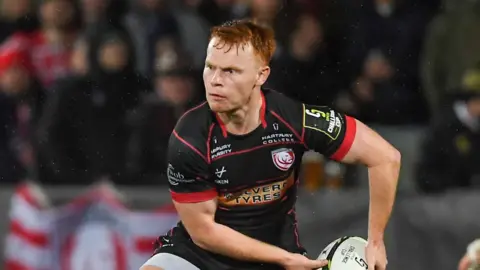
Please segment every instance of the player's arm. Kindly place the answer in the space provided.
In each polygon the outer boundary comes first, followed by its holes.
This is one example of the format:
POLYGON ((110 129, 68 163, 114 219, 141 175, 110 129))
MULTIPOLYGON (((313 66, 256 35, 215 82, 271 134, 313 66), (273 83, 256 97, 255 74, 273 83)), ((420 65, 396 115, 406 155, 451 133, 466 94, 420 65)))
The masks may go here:
POLYGON ((209 177, 208 166, 202 155, 180 140, 174 134, 170 140, 168 153, 169 167, 167 172, 172 198, 177 211, 184 226, 190 235, 194 243, 203 249, 226 256, 246 261, 255 261, 287 265, 292 260, 299 260, 296 256, 282 249, 251 238, 221 224, 215 223, 215 213, 217 209, 217 192, 209 177))
POLYGON ((361 122, 355 119, 336 112, 328 108, 304 105, 303 109, 304 125, 304 141, 308 147, 342 163, 357 164, 364 164, 368 169, 370 188, 370 200, 368 237, 370 241, 383 241, 384 231, 388 222, 394 203, 400 167, 401 154, 396 149, 378 134, 361 122))
POLYGON ((249 237, 221 224, 216 223, 214 219, 217 203, 215 198, 207 201, 194 203, 182 203, 174 201, 175 206, 185 227, 189 233, 194 243, 205 250, 244 261, 255 261, 282 264, 288 260, 291 255, 290 253, 280 248, 259 241, 249 237))

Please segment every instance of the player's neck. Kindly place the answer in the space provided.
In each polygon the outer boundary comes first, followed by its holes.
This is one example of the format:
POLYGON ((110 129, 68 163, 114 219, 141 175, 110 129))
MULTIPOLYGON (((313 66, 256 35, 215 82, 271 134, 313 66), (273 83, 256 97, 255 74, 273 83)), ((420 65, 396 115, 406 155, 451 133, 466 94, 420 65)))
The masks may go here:
POLYGON ((241 108, 233 112, 224 113, 220 113, 219 116, 225 125, 228 132, 233 134, 240 135, 247 134, 251 132, 257 128, 261 123, 261 109, 263 100, 260 91, 255 91, 247 104, 241 108))

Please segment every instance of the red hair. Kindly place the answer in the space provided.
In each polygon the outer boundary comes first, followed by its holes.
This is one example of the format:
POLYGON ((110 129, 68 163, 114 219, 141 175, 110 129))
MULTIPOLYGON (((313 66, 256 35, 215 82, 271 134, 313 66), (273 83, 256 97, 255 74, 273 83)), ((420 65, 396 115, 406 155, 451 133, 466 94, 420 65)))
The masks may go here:
POLYGON ((254 49, 254 53, 266 64, 270 62, 276 47, 276 44, 273 29, 259 24, 251 20, 232 20, 218 26, 212 27, 211 31, 210 40, 213 38, 217 38, 220 40, 213 46, 217 48, 223 48, 224 46, 228 46, 227 51, 229 51, 234 45, 237 49, 250 43, 254 49))

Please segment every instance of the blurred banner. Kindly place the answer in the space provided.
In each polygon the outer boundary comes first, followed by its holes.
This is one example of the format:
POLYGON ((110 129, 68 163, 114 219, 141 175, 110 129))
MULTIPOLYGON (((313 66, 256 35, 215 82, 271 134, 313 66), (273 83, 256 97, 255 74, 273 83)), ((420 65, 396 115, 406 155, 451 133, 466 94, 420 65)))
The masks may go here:
MULTIPOLYGON (((177 217, 171 210, 151 211, 129 210, 120 200, 128 199, 135 210, 140 207, 154 209, 170 200, 168 191, 157 188, 128 188, 123 191, 124 199, 115 189, 100 185, 81 195, 76 195, 71 203, 58 207, 48 207, 46 203, 48 197, 66 196, 79 193, 70 189, 46 188, 48 196, 34 188, 24 185, 14 191, 10 211, 10 227, 6 228, 5 269, 10 270, 50 269, 67 270, 87 269, 92 270, 136 270, 151 254, 153 242, 157 236, 164 233, 176 223, 177 217)), ((454 193, 432 197, 408 196, 399 194, 392 219, 385 236, 389 262, 388 270, 423 270, 427 269, 444 270, 454 270, 468 243, 480 236, 480 193, 454 193)), ((352 235, 367 237, 368 193, 365 189, 356 191, 323 191, 312 193, 304 191, 299 194, 297 208, 302 242, 306 247, 313 258, 332 240, 341 236, 352 235)), ((1 200, 0 207, 5 207, 1 200)), ((5 194, 5 188, 0 194, 5 194)))
POLYGON ((10 214, 10 229, 6 238, 5 257, 5 270, 12 270, 48 269, 55 270, 122 270, 139 269, 140 265, 148 259, 153 250, 153 244, 158 236, 167 232, 178 221, 176 213, 171 208, 148 212, 138 212, 127 209, 120 201, 114 190, 105 185, 99 185, 83 195, 74 199, 70 204, 57 208, 49 208, 46 204, 46 199, 40 191, 32 186, 27 184, 17 189, 13 196, 10 214))

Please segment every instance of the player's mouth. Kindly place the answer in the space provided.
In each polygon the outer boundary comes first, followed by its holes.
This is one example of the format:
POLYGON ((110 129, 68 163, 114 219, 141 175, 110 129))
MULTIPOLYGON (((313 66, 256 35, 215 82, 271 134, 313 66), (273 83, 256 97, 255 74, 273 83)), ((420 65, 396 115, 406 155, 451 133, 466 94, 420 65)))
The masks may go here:
POLYGON ((225 100, 226 98, 227 97, 218 94, 214 94, 210 93, 209 95, 213 100, 218 101, 225 100))

